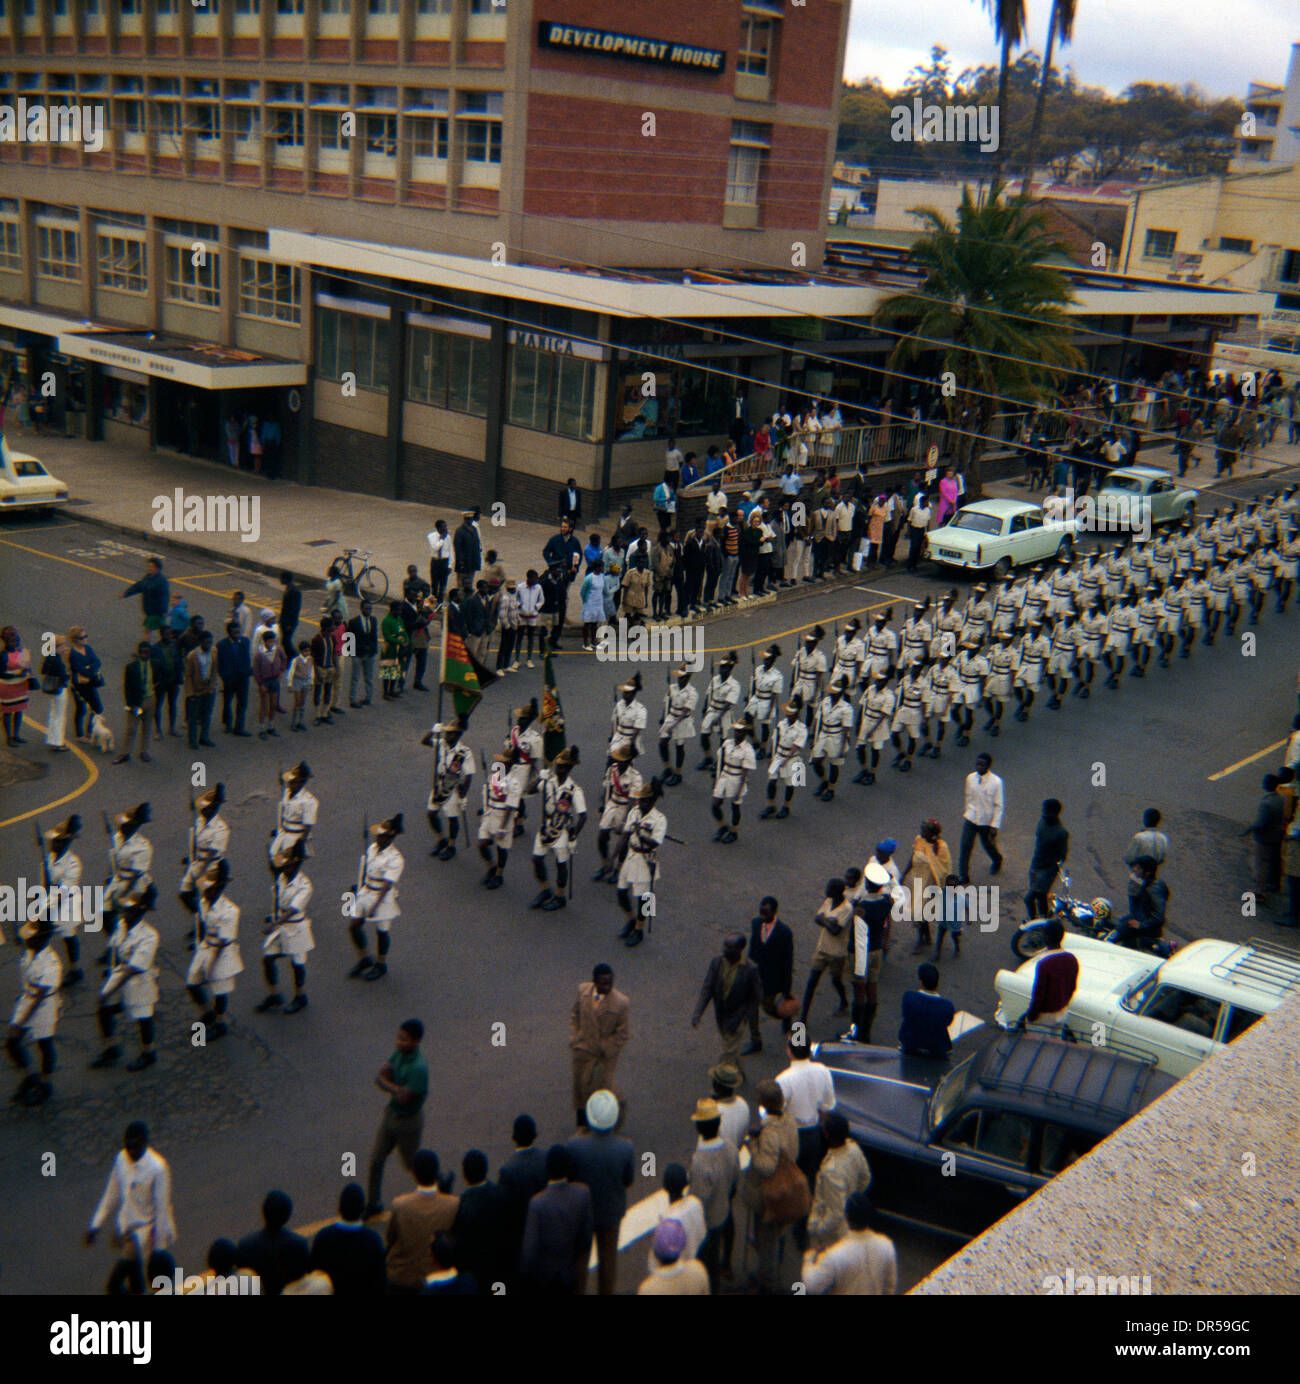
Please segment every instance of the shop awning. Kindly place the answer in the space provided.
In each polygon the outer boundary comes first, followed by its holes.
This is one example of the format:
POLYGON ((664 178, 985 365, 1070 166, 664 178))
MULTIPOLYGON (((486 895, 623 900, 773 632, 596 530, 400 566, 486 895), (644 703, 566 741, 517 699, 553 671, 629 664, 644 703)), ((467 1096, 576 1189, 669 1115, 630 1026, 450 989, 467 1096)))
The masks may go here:
POLYGON ((84 328, 61 331, 58 337, 57 350, 66 356, 99 364, 117 367, 210 390, 300 386, 307 384, 307 367, 304 363, 280 361, 251 351, 212 344, 161 333, 103 328, 87 324, 84 328))

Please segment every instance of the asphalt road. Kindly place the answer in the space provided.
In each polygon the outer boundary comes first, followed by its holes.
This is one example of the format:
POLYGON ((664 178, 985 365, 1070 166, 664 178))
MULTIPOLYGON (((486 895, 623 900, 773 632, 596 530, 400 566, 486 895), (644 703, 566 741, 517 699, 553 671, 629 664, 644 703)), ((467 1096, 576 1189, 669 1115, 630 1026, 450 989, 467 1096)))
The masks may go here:
MULTIPOLYGON (((608 959, 632 1005, 632 1038, 618 1072, 628 1103, 626 1131, 646 1158, 633 1200, 649 1196, 668 1161, 687 1161, 694 1138, 688 1117, 718 1050, 708 1017, 695 1032, 688 1022, 697 987, 723 932, 749 923, 761 895, 775 893, 797 936, 796 986, 802 986, 824 882, 889 835, 907 846, 922 818, 937 815, 955 849, 965 774, 987 746, 1008 790, 998 928, 969 934, 960 961, 944 960, 942 989, 959 1008, 987 1021, 994 1010, 993 973, 1008 961, 1040 799, 1053 794, 1064 802, 1077 893, 1124 895, 1122 853, 1146 806, 1160 806, 1170 835, 1171 931, 1183 937, 1277 935, 1265 918, 1243 918, 1241 898, 1252 878, 1242 833, 1277 750, 1222 775, 1285 736, 1294 708, 1300 614, 1263 617, 1252 658, 1224 642, 1164 671, 1051 713, 1040 703, 1027 726, 1009 722, 1000 740, 976 739, 905 776, 884 771, 872 788, 845 785, 829 806, 801 793, 787 822, 759 822, 760 794, 751 791, 737 844, 713 845, 708 776, 694 771, 666 799, 669 830, 689 844, 665 847, 651 940, 630 954, 615 941, 622 920, 611 887, 593 884, 594 821, 583 841, 572 906, 560 913, 529 912, 534 886, 525 838, 512 854, 503 891, 484 892, 477 855, 432 861, 423 814, 430 756, 417 742, 433 719, 437 695, 413 693, 277 742, 219 740, 205 760, 209 782, 226 783, 234 900, 242 906, 245 970, 233 999, 233 1033, 205 1050, 189 1047, 194 1010, 183 989, 189 919, 173 898, 185 844, 190 755, 180 739, 167 741, 151 766, 114 767, 98 754, 51 756, 31 727, 23 756, 50 766, 42 780, 7 788, 0 814, 0 880, 37 877, 30 811, 46 825, 75 809, 86 823, 79 849, 91 882, 103 865, 100 813, 150 800, 163 947, 158 1066, 142 1075, 86 1069, 98 1046, 90 984, 64 1004, 55 1099, 40 1111, 1 1111, 7 1156, 0 1164, 0 1192, 14 1209, 0 1234, 0 1292, 97 1291, 108 1269, 108 1251, 83 1252, 78 1245, 127 1120, 145 1117, 173 1169, 181 1267, 198 1272, 209 1240, 254 1229, 265 1189, 280 1185, 294 1197, 299 1225, 328 1218, 351 1155, 361 1180, 384 1098, 371 1083, 401 1019, 422 1017, 432 1078, 424 1141, 451 1162, 472 1145, 501 1161, 515 1114, 530 1110, 546 1144, 570 1135, 567 1015, 577 983, 608 959), (260 920, 268 901, 264 856, 279 769, 301 755, 309 760, 322 809, 309 870, 315 889, 309 1008, 298 1016, 258 1015, 260 920), (389 977, 374 985, 346 979, 353 957, 337 907, 356 870, 364 813, 371 822, 404 811, 406 871, 389 977)), ((138 634, 138 602, 117 597, 141 569, 147 544, 75 522, 75 513, 0 527, 0 591, 29 649, 42 631, 84 622, 105 667, 115 730, 122 661, 138 634)), ((891 573, 707 625, 708 652, 739 647, 747 677, 749 650, 777 639, 788 657, 802 628, 876 606, 947 587, 948 579, 891 573)), ((585 753, 577 776, 594 802, 614 686, 629 670, 569 652, 557 668, 571 738, 585 753)), ((167 569, 195 610, 216 626, 236 585, 255 603, 272 592, 268 579, 167 556, 167 569)), ((540 667, 490 690, 469 735, 476 752, 496 750, 509 707, 542 690, 540 667)), ((876 1040, 890 1042, 914 971, 907 938, 899 938, 885 965, 876 1040)), ((899 1230, 904 1288, 951 1253, 951 1243, 917 1231, 899 1230)), ((775 1022, 765 1019, 766 1054, 746 1062, 751 1083, 784 1066, 775 1022)), ((811 1020, 813 1038, 831 1038, 844 1026, 824 985, 811 1020)), ((15 947, 0 949, 0 990, 7 1005, 16 992, 15 947)), ((620 1287, 636 1286, 645 1242, 629 1252, 620 1287)), ((664 670, 643 669, 652 718, 664 670)), ((390 1161, 386 1196, 407 1188, 403 1169, 390 1161)), ((977 854, 974 882, 989 884, 977 854)))

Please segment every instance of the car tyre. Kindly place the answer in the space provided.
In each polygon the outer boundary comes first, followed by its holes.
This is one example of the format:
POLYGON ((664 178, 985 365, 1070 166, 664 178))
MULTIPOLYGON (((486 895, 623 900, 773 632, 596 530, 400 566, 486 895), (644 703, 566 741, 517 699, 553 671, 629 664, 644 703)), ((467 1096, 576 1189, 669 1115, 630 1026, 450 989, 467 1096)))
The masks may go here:
POLYGON ((1044 919, 1022 925, 1013 935, 1011 941, 1012 950, 1019 960, 1024 961, 1033 959, 1047 947, 1046 929, 1049 920, 1044 919))

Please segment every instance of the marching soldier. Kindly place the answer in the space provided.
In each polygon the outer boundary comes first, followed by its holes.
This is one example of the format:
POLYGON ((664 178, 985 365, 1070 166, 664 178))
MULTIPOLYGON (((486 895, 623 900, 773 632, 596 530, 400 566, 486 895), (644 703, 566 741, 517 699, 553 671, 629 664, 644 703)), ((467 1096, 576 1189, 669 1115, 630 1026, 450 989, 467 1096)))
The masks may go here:
POLYGON ((902 772, 909 772, 922 730, 927 664, 906 670, 900 678, 896 691, 896 709, 891 724, 891 740, 897 752, 890 766, 902 772))
POLYGON ((436 838, 430 854, 445 862, 455 857, 457 839, 463 824, 467 843, 469 839, 467 804, 476 765, 472 748, 461 743, 464 727, 459 719, 454 718, 445 724, 435 725, 422 739, 420 744, 434 748, 434 759, 431 790, 426 809, 426 815, 436 838))
POLYGON ((988 588, 986 584, 976 584, 972 590, 972 594, 967 603, 960 635, 960 646, 970 649, 981 649, 988 639, 993 617, 993 605, 987 598, 988 588))
POLYGON ((1139 620, 1135 594, 1130 590, 1126 590, 1119 596, 1119 604, 1112 607, 1106 617, 1106 636, 1103 651, 1103 657, 1109 675, 1105 685, 1112 690, 1117 690, 1124 671, 1125 659, 1129 651, 1139 620))
MULTIPOLYGON (((1177 551, 1177 545, 1172 533, 1164 530, 1150 547, 1153 578, 1161 583, 1162 591, 1168 584, 1173 574, 1177 551)), ((1235 529, 1226 527, 1222 531, 1230 543, 1235 529)))
POLYGON ((824 802, 832 801, 854 722, 854 708, 848 696, 848 686, 842 676, 831 679, 829 694, 823 698, 819 708, 813 740, 812 763, 820 783, 813 795, 824 802))
MULTIPOLYGON (((856 688, 861 677, 866 656, 866 645, 860 636, 861 622, 856 616, 847 621, 844 631, 837 637, 829 679, 832 686, 839 677, 845 681, 846 692, 850 695, 856 688)), ((887 624, 889 612, 885 612, 884 617, 887 624)))
POLYGON ((758 742, 755 748, 756 758, 766 757, 771 728, 784 688, 784 675, 776 665, 781 653, 780 645, 772 644, 764 652, 762 664, 754 671, 751 681, 751 694, 745 710, 758 735, 758 742))
MULTIPOLYGON (((690 669, 684 665, 673 671, 674 682, 670 682, 664 696, 663 712, 659 733, 659 753, 665 768, 663 780, 666 787, 681 784, 687 744, 696 734, 694 715, 699 699, 698 691, 691 683, 690 669), (674 764, 669 764, 669 746, 674 748, 674 764)), ((601 823, 607 845, 609 835, 601 823)), ((601 854, 604 859, 606 852, 603 848, 601 854)))
POLYGON ((360 959, 349 973, 350 977, 361 977, 368 981, 378 980, 387 974, 386 957, 390 949, 390 928, 400 915, 398 885, 404 869, 404 858, 393 842, 404 831, 403 814, 398 813, 370 828, 371 841, 366 848, 356 900, 356 913, 349 926, 350 935, 360 959), (366 942, 365 924, 368 920, 374 923, 377 936, 377 959, 371 959, 366 942))
POLYGON ((1185 519, 1180 525, 1174 540, 1175 553, 1174 574, 1179 577, 1188 576, 1195 564, 1195 553, 1197 542, 1195 531, 1190 520, 1185 519))
MULTIPOLYGON (((109 852, 110 872, 105 895, 105 925, 110 934, 122 899, 152 882, 150 874, 153 852, 152 844, 139 829, 151 820, 150 804, 145 802, 119 815, 112 821, 109 852)), ((108 950, 100 959, 100 966, 106 967, 110 964, 108 950)))
POLYGON ((268 862, 284 852, 295 842, 300 842, 306 850, 310 833, 317 821, 319 801, 305 786, 311 777, 311 770, 304 760, 281 774, 283 789, 277 812, 276 827, 268 853, 268 862))
POLYGON ((1106 573, 1098 554, 1094 552, 1084 557, 1079 568, 1078 607, 1082 611, 1099 604, 1103 596, 1106 584, 1106 573))
POLYGON ((1051 623, 1034 621, 1021 639, 1014 688, 1019 705, 1014 715, 1017 720, 1023 722, 1027 720, 1038 689, 1042 682, 1051 652, 1051 623))
POLYGON ((957 605, 958 592, 951 588, 941 599, 940 606, 934 621, 934 635, 931 646, 931 652, 937 658, 951 658, 955 656, 965 618, 957 605))
POLYGON ((1206 616, 1206 625, 1203 642, 1207 647, 1214 644, 1220 626, 1232 603, 1231 560, 1215 563, 1209 575, 1209 592, 1206 616))
POLYGON ((1004 628, 998 632, 995 642, 987 655, 989 674, 985 686, 985 701, 991 716, 983 729, 994 738, 1000 735, 1000 727, 1006 704, 1011 699, 1013 684, 1018 667, 1018 656, 1011 629, 1004 628))
POLYGON ((24 1074, 13 1099, 27 1106, 42 1105, 53 1092, 49 1079, 56 1066, 54 1039, 61 1003, 62 965, 52 944, 56 925, 46 916, 25 923, 18 932, 24 948, 18 965, 22 991, 11 1017, 6 1043, 6 1050, 12 1063, 24 1074), (26 1046, 28 1038, 35 1042, 40 1055, 40 1075, 30 1072, 31 1061, 26 1046))
POLYGON ((994 636, 1003 631, 1014 633, 1019 621, 1020 612, 1025 599, 1026 588, 1009 579, 1000 584, 992 595, 993 617, 991 629, 994 636))
POLYGON ((307 953, 314 948, 314 939, 307 911, 312 895, 312 884, 302 868, 304 853, 302 846, 296 843, 273 861, 276 874, 272 884, 273 912, 266 920, 267 931, 263 944, 263 971, 268 989, 266 997, 254 1007, 259 1013, 281 1008, 284 1002, 278 987, 278 960, 289 960, 294 983, 294 997, 282 1011, 287 1014, 299 1012, 308 1005, 305 989, 307 953))
POLYGON ((140 1055, 126 1066, 128 1071, 142 1071, 156 1063, 154 1013, 158 998, 156 955, 159 943, 159 933, 147 920, 147 914, 156 905, 157 891, 152 882, 146 882, 123 897, 118 907, 117 921, 110 942, 110 972, 100 992, 97 1021, 106 1045, 98 1057, 91 1062, 91 1068, 103 1069, 115 1066, 123 1052, 115 1040, 116 1015, 123 1012, 139 1025, 140 1055))
POLYGON ((1052 645, 1048 660, 1048 678, 1053 694, 1048 703, 1049 709, 1060 710, 1063 703, 1063 696, 1068 689, 1074 665, 1077 637, 1072 620, 1067 613, 1054 618, 1052 625, 1052 645))
POLYGON ((1193 549, 1193 566, 1205 569, 1207 574, 1218 560, 1218 543, 1212 520, 1206 516, 1194 530, 1195 545, 1193 549))
POLYGON ((1182 583, 1182 592, 1184 604, 1184 621, 1180 657, 1188 657, 1197 634, 1206 627, 1206 613, 1211 590, 1205 579, 1205 569, 1193 566, 1182 583))
POLYGON ((191 914, 198 913, 198 879, 217 861, 225 858, 229 842, 229 827, 218 812, 225 799, 224 785, 219 783, 199 796, 194 805, 195 813, 190 837, 191 851, 185 862, 187 867, 179 885, 179 899, 191 914))
POLYGON ((928 596, 924 602, 916 603, 904 625, 899 662, 901 667, 913 667, 923 662, 929 654, 933 635, 933 627, 930 617, 930 602, 928 596))
POLYGON ((1277 569, 1277 590, 1276 613, 1285 613, 1300 570, 1300 529, 1296 528, 1290 517, 1280 526, 1279 539, 1279 561, 1277 569))
POLYGON ((890 685, 891 679, 887 671, 875 674, 860 701, 861 714, 856 746, 856 755, 860 767, 852 782, 856 784, 872 785, 876 780, 875 771, 878 767, 883 746, 890 742, 894 714, 897 703, 897 693, 890 685), (868 749, 871 754, 868 765, 868 749))
POLYGON ((642 752, 640 733, 648 724, 647 707, 636 697, 643 683, 639 672, 618 688, 619 698, 615 702, 611 716, 611 735, 609 745, 610 752, 630 744, 638 755, 642 752))
POLYGON ((950 657, 940 656, 933 659, 928 669, 924 704, 923 743, 919 753, 923 757, 939 758, 956 691, 960 685, 960 678, 950 657), (937 728, 932 739, 930 727, 932 721, 937 728))
POLYGON ((810 729, 820 697, 827 670, 826 654, 818 647, 825 636, 824 627, 817 625, 804 636, 801 647, 796 653, 792 661, 791 676, 791 700, 798 698, 806 709, 807 724, 810 729))
POLYGON ((1052 599, 1052 590, 1050 582, 1045 578, 1043 566, 1039 565, 1032 568, 1020 614, 1020 624, 1027 629, 1032 628, 1036 622, 1041 622, 1048 615, 1052 599))
POLYGON ((499 889, 504 882, 504 870, 515 834, 516 819, 521 807, 522 789, 516 750, 495 755, 483 787, 483 811, 478 833, 478 852, 490 866, 481 883, 490 890, 499 889))
POLYGON ((714 762, 711 739, 714 728, 718 728, 724 738, 730 728, 734 710, 740 704, 741 690, 739 682, 732 674, 737 662, 737 652, 731 651, 720 660, 717 672, 711 677, 705 699, 705 708, 701 723, 701 744, 703 756, 697 767, 698 771, 713 770, 714 762))
POLYGON ((602 810, 598 825, 597 845, 602 864, 593 876, 594 881, 608 880, 613 883, 617 870, 617 862, 610 859, 610 841, 622 833, 627 816, 631 810, 644 780, 640 772, 632 762, 636 755, 629 744, 611 754, 602 783, 602 810))
POLYGON ((658 873, 657 862, 658 850, 667 837, 667 819, 657 805, 662 791, 656 780, 650 780, 638 790, 636 803, 628 813, 618 851, 617 897, 626 919, 620 937, 630 949, 644 942, 644 925, 647 912, 644 901, 646 895, 653 895, 658 873))
POLYGON ((1078 590, 1079 576, 1073 569, 1068 557, 1062 555, 1057 558, 1055 567, 1049 579, 1049 583, 1052 593, 1050 611, 1052 618, 1059 623, 1061 616, 1073 618, 1075 607, 1075 598, 1078 590))
POLYGON ((1227 568, 1229 574, 1231 597, 1225 630, 1228 637, 1233 637, 1242 613, 1249 602, 1252 591, 1252 586, 1249 561, 1243 554, 1228 559, 1227 568))
POLYGON ((1139 592, 1145 589, 1151 583, 1153 566, 1152 548, 1150 542, 1135 537, 1130 545, 1127 555, 1128 567, 1128 577, 1139 592))
MULTIPOLYGON (((882 671, 892 674, 899 659, 900 643, 897 633, 891 628, 892 608, 875 613, 874 627, 869 634, 866 647, 866 655, 861 671, 861 677, 865 680, 882 671)), ((856 680, 849 680, 850 693, 859 685, 856 680)), ((842 666, 840 672, 847 677, 848 669, 842 666)))
POLYGON ((1132 577, 1132 567, 1131 558, 1134 548, 1132 540, 1126 544, 1122 538, 1110 550, 1104 560, 1105 581, 1104 586, 1104 595, 1107 600, 1114 600, 1122 593, 1132 577))
POLYGON ((186 978, 188 992, 200 1012, 207 1038, 220 1038, 229 1031, 225 1018, 236 978, 244 969, 238 941, 238 933, 241 909, 223 893, 230 876, 228 861, 221 859, 214 862, 196 881, 200 891, 199 919, 202 931, 201 941, 194 954, 186 978))
POLYGON ((749 741, 753 728, 747 717, 731 726, 732 741, 723 741, 718 750, 716 774, 711 808, 712 816, 721 824, 712 839, 725 844, 734 843, 737 839, 741 813, 741 805, 747 792, 748 778, 757 763, 753 746, 749 741), (724 820, 724 802, 730 802, 731 826, 727 826, 724 820))
MULTIPOLYGON (((81 831, 81 818, 74 814, 44 833, 45 855, 49 888, 54 891, 79 887, 82 875, 82 862, 70 848, 81 831)), ((77 934, 80 921, 77 909, 60 909, 55 925, 66 951, 68 968, 62 981, 63 988, 69 988, 85 978, 80 965, 80 939, 77 934)), ((54 897, 63 897, 57 891, 54 897)))
POLYGON ((964 643, 953 664, 959 680, 959 685, 954 695, 953 718, 959 731, 956 743, 959 748, 969 745, 975 710, 983 701, 985 680, 989 672, 989 662, 979 646, 972 647, 964 643))
POLYGON ((529 907, 546 911, 562 910, 567 904, 566 891, 570 884, 570 862, 587 815, 585 796, 570 774, 579 760, 578 748, 574 746, 559 751, 550 768, 542 772, 539 789, 541 822, 533 844, 533 864, 535 877, 544 887, 529 907), (558 893, 553 892, 548 883, 546 857, 548 851, 555 856, 558 893))
POLYGON ((797 783, 802 782, 804 775, 801 753, 808 741, 808 729, 801 718, 802 705, 797 696, 782 707, 783 719, 777 722, 773 735, 773 744, 766 791, 767 804, 759 817, 784 819, 790 815, 790 806, 797 783), (784 784, 784 801, 779 809, 775 806, 778 784, 784 784))
POLYGON ((1175 641, 1181 633, 1184 606, 1182 592, 1178 583, 1171 579, 1162 587, 1160 621, 1158 628, 1158 640, 1160 651, 1159 665, 1163 668, 1170 667, 1170 657, 1175 641))
POLYGON ((533 697, 528 704, 515 709, 516 724, 510 729, 502 750, 512 756, 512 776, 519 789, 517 809, 513 825, 514 837, 523 836, 526 813, 525 797, 537 791, 537 786, 544 760, 544 736, 538 719, 540 703, 533 697))
POLYGON ((1152 581, 1144 588, 1136 606, 1138 622, 1133 639, 1133 665, 1131 676, 1137 678, 1145 678, 1147 665, 1150 659, 1152 648, 1156 645, 1161 617, 1160 585, 1152 581))
POLYGON ((1090 698, 1092 682, 1096 665, 1101 656, 1101 646, 1107 630, 1107 620, 1099 605, 1090 601, 1082 606, 1082 613, 1076 624, 1076 660, 1077 680, 1074 693, 1082 699, 1090 698))
POLYGON ((1262 540, 1262 535, 1261 540, 1255 550, 1250 563, 1251 586, 1250 597, 1251 612, 1250 625, 1256 625, 1268 593, 1275 583, 1278 560, 1272 548, 1262 540))

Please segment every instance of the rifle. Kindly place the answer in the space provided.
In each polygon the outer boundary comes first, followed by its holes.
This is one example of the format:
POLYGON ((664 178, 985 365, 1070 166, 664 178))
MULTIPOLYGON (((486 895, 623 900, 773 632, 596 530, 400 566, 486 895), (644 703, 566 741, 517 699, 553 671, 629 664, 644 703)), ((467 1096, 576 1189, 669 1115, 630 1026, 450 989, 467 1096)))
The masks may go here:
POLYGON ((369 840, 368 815, 363 812, 363 848, 360 857, 357 884, 357 891, 358 901, 364 888, 369 840))
POLYGON ((192 879, 196 894, 195 927, 194 945, 197 952, 201 938, 201 908, 202 902, 201 893, 198 887, 199 879, 196 860, 197 846, 197 834, 194 823, 195 819, 195 803, 192 783, 188 786, 189 826, 188 838, 190 870, 195 872, 192 879))

